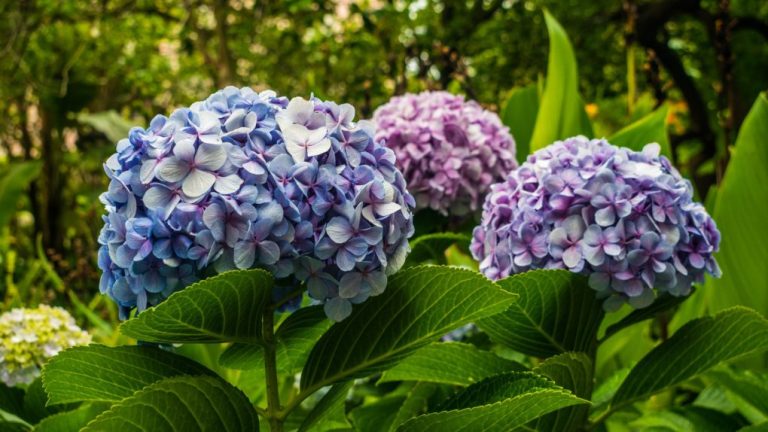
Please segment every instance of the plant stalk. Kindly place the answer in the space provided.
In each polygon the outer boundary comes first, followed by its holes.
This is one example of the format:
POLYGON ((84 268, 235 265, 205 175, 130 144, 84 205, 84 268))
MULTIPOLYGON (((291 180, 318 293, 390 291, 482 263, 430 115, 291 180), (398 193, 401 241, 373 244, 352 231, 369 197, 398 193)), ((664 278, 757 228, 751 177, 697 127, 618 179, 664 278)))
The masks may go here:
POLYGON ((274 310, 268 307, 263 316, 263 330, 265 365, 266 386, 267 394, 267 416, 269 423, 271 432, 283 432, 283 420, 278 416, 281 409, 278 385, 277 365, 276 356, 276 342, 274 332, 274 310))

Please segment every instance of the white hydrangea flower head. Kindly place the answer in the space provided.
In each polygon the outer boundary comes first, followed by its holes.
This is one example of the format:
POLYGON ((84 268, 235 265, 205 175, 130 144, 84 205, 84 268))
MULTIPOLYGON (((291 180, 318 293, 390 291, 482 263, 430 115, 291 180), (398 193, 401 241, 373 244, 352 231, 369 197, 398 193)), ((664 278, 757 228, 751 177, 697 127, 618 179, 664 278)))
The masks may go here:
POLYGON ((23 384, 29 384, 40 375, 40 369, 45 362, 67 348, 79 345, 85 345, 91 342, 91 335, 77 326, 72 316, 64 308, 41 305, 36 308, 16 308, 0 315, 0 380, 11 387, 23 384))

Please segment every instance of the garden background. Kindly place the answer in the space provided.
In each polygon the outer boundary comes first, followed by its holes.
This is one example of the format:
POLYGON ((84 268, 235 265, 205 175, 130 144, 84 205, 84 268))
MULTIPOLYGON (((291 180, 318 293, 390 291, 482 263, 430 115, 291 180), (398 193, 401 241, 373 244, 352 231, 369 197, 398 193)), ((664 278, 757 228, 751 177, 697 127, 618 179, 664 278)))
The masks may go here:
MULTIPOLYGON (((725 275, 719 281, 709 280, 675 310, 613 337, 596 373, 607 379, 633 363, 691 319, 742 304, 768 315, 768 185, 768 101, 763 93, 768 87, 768 3, 760 0, 620 0, 328 1, 242 1, 226 0, 138 1, 0 0, 0 7, 0 211, 0 311, 43 303, 66 307, 100 344, 114 345, 131 341, 116 331, 119 321, 114 303, 98 293, 97 239, 104 207, 98 198, 108 184, 102 165, 133 125, 147 126, 152 117, 205 98, 215 90, 230 85, 276 90, 281 95, 312 95, 354 105, 360 118, 367 118, 394 95, 425 90, 444 90, 464 95, 499 113, 516 138, 518 161, 529 153, 536 124, 542 122, 541 100, 548 82, 564 82, 560 104, 582 106, 596 137, 610 137, 639 120, 664 123, 667 134, 657 141, 666 141, 675 166, 693 182, 697 199, 705 203, 723 235, 722 251, 717 257, 725 275), (571 44, 556 44, 542 12, 545 8, 561 25, 571 44)), ((725 381, 713 380, 693 389, 692 395, 711 387, 708 404, 736 393, 725 381)), ((761 357, 748 363, 758 376, 764 376, 768 365, 761 357)), ((768 413, 753 408, 743 416, 758 424, 768 413)), ((650 409, 660 413, 669 403, 661 398, 650 409)), ((739 410, 731 398, 723 410, 739 410)), ((192 353, 199 360, 210 354, 192 353)))

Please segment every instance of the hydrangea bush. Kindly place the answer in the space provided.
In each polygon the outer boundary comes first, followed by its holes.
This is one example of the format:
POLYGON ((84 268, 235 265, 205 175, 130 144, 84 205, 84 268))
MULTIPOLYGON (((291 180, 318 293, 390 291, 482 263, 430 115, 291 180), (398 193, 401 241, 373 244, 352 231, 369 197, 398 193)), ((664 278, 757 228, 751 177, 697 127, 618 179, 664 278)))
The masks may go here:
POLYGON ((41 305, 36 308, 16 308, 0 315, 0 380, 11 387, 23 384, 29 384, 40 375, 40 369, 47 360, 55 356, 61 351, 74 346, 85 345, 91 342, 91 336, 79 328, 70 314, 64 308, 41 305))
POLYGON ((395 153, 375 140, 372 123, 354 121, 355 109, 350 105, 310 99, 278 97, 274 92, 229 87, 187 108, 176 109, 169 117, 157 115, 147 129, 134 128, 105 165, 111 184, 101 198, 107 210, 100 238, 99 265, 103 272, 100 289, 117 301, 124 318, 133 307, 141 311, 203 276, 205 269, 225 270, 264 267, 289 286, 305 283, 312 298, 325 303, 326 315, 338 321, 350 314, 352 305, 384 291, 388 275, 402 266, 413 229, 411 213, 415 203, 395 162, 395 153))
POLYGON ((491 184, 504 178, 509 171, 516 167, 515 152, 515 143, 507 128, 495 113, 486 110, 474 101, 465 101, 463 97, 440 91, 398 96, 376 110, 374 117, 377 126, 376 137, 384 141, 396 154, 398 165, 402 170, 411 192, 415 195, 418 209, 430 208, 444 215, 461 215, 478 210, 491 184))
POLYGON ((474 229, 471 252, 480 263, 480 270, 492 280, 533 269, 565 269, 589 276, 589 284, 605 301, 604 306, 611 311, 626 302, 635 307, 645 307, 654 301, 654 288, 678 296, 688 295, 693 282, 702 282, 705 272, 719 277, 720 271, 713 257, 719 246, 720 236, 714 222, 702 205, 693 201, 693 188, 659 151, 658 144, 649 144, 640 152, 613 146, 605 140, 577 137, 557 142, 533 154, 503 182, 493 185, 483 207, 482 224, 474 229))

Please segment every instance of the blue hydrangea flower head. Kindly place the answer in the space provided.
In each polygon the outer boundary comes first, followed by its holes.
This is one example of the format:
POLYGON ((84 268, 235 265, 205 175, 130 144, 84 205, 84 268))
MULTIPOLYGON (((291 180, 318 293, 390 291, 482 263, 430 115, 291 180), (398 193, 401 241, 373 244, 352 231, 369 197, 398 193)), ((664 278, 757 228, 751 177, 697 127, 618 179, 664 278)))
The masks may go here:
POLYGON ((507 127, 503 125, 498 115, 481 107, 477 102, 466 100, 461 96, 442 91, 428 91, 417 94, 407 94, 395 97, 377 109, 373 116, 377 126, 377 135, 397 156, 398 165, 402 170, 411 191, 416 195, 417 209, 430 208, 444 215, 461 216, 478 211, 491 184, 503 179, 509 171, 517 166, 515 158, 515 142, 507 127))
POLYGON ((689 295, 692 284, 702 282, 706 272, 719 278, 720 270, 713 256, 719 247, 720 233, 702 205, 693 201, 693 188, 660 152, 658 144, 649 144, 640 152, 614 146, 604 140, 574 137, 551 145, 534 153, 504 181, 493 185, 484 203, 481 224, 474 229, 471 251, 486 276, 495 280, 532 269, 565 269, 588 276, 590 286, 597 291, 607 310, 614 310, 626 303, 638 308, 650 305, 655 297, 655 290, 677 296, 689 295))
POLYGON ((100 289, 118 303, 125 318, 134 307, 139 312, 211 272, 258 267, 268 268, 284 287, 305 282, 311 298, 324 303, 327 316, 338 321, 350 314, 352 306, 384 291, 387 277, 403 264, 413 230, 412 211, 415 204, 395 163, 395 154, 374 139, 374 125, 364 121, 354 122, 355 110, 351 105, 301 98, 287 99, 269 91, 258 93, 248 88, 228 87, 201 101, 175 111, 168 117, 157 115, 146 129, 135 128, 117 144, 117 151, 104 166, 111 183, 101 199, 107 209, 100 237, 99 266, 103 272, 100 289))

